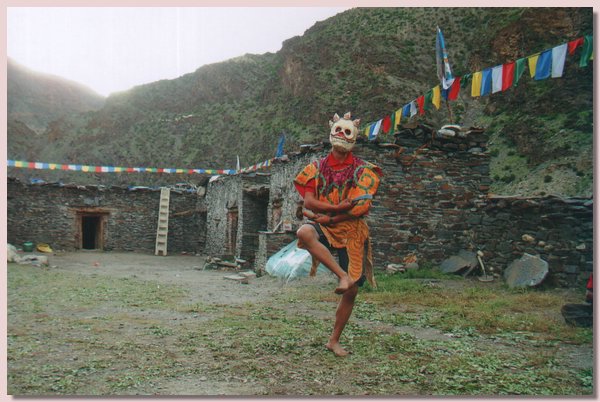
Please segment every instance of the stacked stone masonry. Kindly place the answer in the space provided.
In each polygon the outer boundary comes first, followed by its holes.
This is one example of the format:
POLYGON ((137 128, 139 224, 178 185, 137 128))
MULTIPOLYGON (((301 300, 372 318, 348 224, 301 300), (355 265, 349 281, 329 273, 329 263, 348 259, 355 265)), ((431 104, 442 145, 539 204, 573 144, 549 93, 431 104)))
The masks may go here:
MULTIPOLYGON (((49 244, 54 250, 72 250, 81 249, 81 227, 78 223, 78 215, 100 216, 104 221, 100 236, 103 250, 138 251, 154 251, 155 245, 160 197, 160 189, 148 189, 106 188, 94 186, 64 186, 56 184, 25 184, 9 178, 7 185, 7 232, 8 242, 20 247, 24 242, 43 243, 49 244)), ((167 252, 184 252, 195 253, 204 249, 206 228, 206 210, 203 199, 192 193, 180 193, 172 191, 170 196, 168 241, 167 252)))
MULTIPOLYGON (((388 143, 360 143, 355 149, 356 155, 381 167, 384 175, 367 219, 371 230, 376 269, 384 269, 389 263, 400 264, 413 255, 421 263, 437 264, 462 250, 483 251, 485 264, 498 275, 514 260, 526 253, 538 255, 550 264, 549 282, 560 286, 580 286, 593 270, 593 201, 589 199, 495 197, 489 194, 489 154, 486 150, 486 136, 481 132, 463 138, 439 139, 426 132, 419 136, 413 131, 404 131, 389 139, 388 143)), ((293 179, 303 166, 326 155, 328 150, 324 143, 275 161, 271 168, 248 174, 219 177, 209 182, 204 193, 172 193, 169 223, 169 251, 202 253, 227 258, 237 257, 249 261, 257 272, 262 272, 269 256, 294 239, 295 230, 304 222, 301 214, 302 202, 293 184, 293 179)), ((160 192, 151 190, 131 191, 127 189, 48 185, 26 185, 14 180, 8 180, 8 241, 17 245, 26 241, 45 242, 59 249, 79 249, 77 213, 96 211, 106 219, 103 250, 153 251, 160 192)))

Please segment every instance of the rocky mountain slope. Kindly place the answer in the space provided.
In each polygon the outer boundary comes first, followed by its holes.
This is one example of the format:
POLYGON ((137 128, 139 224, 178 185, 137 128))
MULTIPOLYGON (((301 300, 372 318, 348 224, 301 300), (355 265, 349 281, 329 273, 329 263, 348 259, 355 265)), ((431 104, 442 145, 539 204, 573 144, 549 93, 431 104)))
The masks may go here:
POLYGON ((14 121, 20 121, 36 132, 43 133, 51 122, 75 114, 99 109, 103 106, 105 98, 86 87, 78 83, 56 76, 36 72, 18 64, 9 58, 7 68, 7 95, 8 99, 7 110, 9 117, 14 121))
MULTIPOLYGON (((43 133, 23 147, 24 138, 42 127, 9 107, 9 158, 96 165, 232 169, 239 154, 243 167, 273 157, 280 133, 286 132, 286 150, 293 151, 301 144, 327 140, 327 122, 333 114, 351 111, 365 123, 377 121, 436 86, 435 39, 436 25, 443 29, 454 73, 460 76, 533 54, 593 32, 592 8, 355 8, 316 24, 302 35, 285 41, 280 52, 260 55, 245 55, 220 63, 204 66, 179 78, 147 84, 108 97, 102 107, 90 107, 87 112, 74 108, 70 114, 47 121, 43 133)), ((588 196, 592 193, 593 83, 593 66, 578 67, 578 58, 568 58, 563 78, 537 81, 524 77, 517 86, 505 92, 474 99, 465 88, 452 106, 454 123, 484 126, 491 137, 493 191, 502 194, 555 194, 588 196)), ((30 171, 11 169, 9 173, 42 176, 93 181, 138 180, 134 177, 30 171)), ((442 109, 425 114, 423 121, 435 127, 449 122, 448 110, 442 109)), ((28 94, 9 92, 9 105, 28 102, 28 94)), ((182 177, 154 177, 147 180, 182 180, 182 177)), ((9 69, 9 81, 19 82, 9 69)))

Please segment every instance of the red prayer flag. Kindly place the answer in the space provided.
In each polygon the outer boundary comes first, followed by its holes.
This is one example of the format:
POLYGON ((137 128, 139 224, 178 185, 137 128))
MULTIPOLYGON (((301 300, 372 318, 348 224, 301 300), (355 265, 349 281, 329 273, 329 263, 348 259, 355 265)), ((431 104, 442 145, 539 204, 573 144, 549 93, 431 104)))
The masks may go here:
POLYGON ((569 55, 573 55, 576 49, 584 43, 584 39, 585 38, 581 37, 568 43, 568 53, 569 55))
POLYGON ((418 106, 419 111, 419 115, 423 115, 424 113, 424 95, 420 95, 416 100, 416 102, 418 106))
POLYGON ((386 116, 383 120, 382 126, 383 132, 387 134, 389 131, 391 127, 391 120, 390 116, 386 116))
POLYGON ((513 84, 515 63, 511 62, 503 65, 502 78, 502 91, 504 91, 511 87, 513 84))
POLYGON ((450 88, 448 95, 448 100, 456 100, 458 96, 460 89, 460 81, 461 77, 455 77, 454 81, 451 87, 450 88))

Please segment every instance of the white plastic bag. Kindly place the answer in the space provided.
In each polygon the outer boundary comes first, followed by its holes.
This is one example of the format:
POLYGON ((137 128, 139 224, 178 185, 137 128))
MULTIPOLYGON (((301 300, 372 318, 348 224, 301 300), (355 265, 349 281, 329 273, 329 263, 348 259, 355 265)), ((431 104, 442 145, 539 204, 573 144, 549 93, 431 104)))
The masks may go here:
MULTIPOLYGON (((308 251, 297 247, 297 242, 295 239, 276 253, 267 260, 266 267, 266 272, 273 276, 281 277, 288 281, 300 277, 309 275, 310 270, 312 263, 312 259, 308 251)), ((321 264, 319 264, 317 272, 330 272, 321 264)))

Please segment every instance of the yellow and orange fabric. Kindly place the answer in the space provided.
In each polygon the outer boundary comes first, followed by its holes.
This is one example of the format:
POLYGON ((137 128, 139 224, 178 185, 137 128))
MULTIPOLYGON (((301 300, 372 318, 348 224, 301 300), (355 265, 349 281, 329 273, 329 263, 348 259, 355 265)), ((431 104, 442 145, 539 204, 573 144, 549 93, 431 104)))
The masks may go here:
MULTIPOLYGON (((374 195, 378 188, 382 172, 380 168, 355 156, 350 151, 344 161, 339 162, 330 154, 326 157, 308 165, 296 176, 294 183, 302 198, 307 191, 313 192, 318 200, 336 205, 346 198, 353 199, 359 196, 367 194, 374 195)), ((372 202, 371 198, 358 201, 353 208, 346 212, 356 218, 329 225, 319 225, 333 248, 347 248, 349 260, 348 275, 355 281, 361 277, 364 268, 367 279, 372 286, 376 286, 373 274, 373 265, 369 229, 364 217, 368 212, 372 202)))

